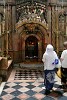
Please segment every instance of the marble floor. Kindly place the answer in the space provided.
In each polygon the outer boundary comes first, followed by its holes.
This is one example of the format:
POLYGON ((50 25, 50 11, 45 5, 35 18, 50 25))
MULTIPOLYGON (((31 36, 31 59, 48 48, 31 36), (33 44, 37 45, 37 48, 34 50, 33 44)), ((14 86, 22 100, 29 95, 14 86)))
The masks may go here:
POLYGON ((14 67, 11 73, 9 78, 8 78, 7 82, 3 82, 0 87, 0 100, 67 100, 67 92, 65 91, 61 88, 59 88, 59 85, 61 85, 61 80, 56 74, 55 81, 55 82, 53 90, 50 94, 46 96, 44 93, 45 93, 45 88, 43 83, 44 79, 43 74, 43 68, 37 67, 38 68, 34 67, 36 68, 21 67, 23 68, 19 67, 21 68, 17 67, 14 67))

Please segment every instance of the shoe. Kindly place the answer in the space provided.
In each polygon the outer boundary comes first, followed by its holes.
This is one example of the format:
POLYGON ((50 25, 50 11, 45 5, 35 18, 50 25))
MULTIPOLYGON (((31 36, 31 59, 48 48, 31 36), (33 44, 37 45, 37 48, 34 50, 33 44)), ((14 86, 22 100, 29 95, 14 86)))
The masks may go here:
POLYGON ((45 95, 47 95, 51 93, 50 90, 46 90, 45 93, 45 95))
POLYGON ((60 85, 59 88, 64 88, 64 85, 60 85))
POLYGON ((65 89, 66 89, 66 85, 62 85, 62 88, 65 89))
POLYGON ((62 89, 67 91, 67 86, 65 84, 63 87, 64 88, 62 89))

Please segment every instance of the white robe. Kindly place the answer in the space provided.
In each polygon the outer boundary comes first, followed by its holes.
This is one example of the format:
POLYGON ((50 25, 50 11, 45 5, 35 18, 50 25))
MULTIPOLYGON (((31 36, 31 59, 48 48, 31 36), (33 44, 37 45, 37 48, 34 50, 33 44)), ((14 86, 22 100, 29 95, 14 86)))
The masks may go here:
POLYGON ((44 64, 44 70, 47 70, 45 69, 49 70, 53 70, 55 68, 55 64, 52 63, 56 60, 54 59, 58 59, 58 57, 56 53, 53 49, 53 47, 50 43, 49 45, 47 45, 45 53, 44 52, 42 60, 44 64))

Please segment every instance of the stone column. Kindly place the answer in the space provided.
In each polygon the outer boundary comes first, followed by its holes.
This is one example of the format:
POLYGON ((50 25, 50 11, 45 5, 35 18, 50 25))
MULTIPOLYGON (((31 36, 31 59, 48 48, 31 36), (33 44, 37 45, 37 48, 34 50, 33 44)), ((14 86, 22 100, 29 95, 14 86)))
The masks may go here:
POLYGON ((67 34, 67 12, 66 14, 66 36, 67 34))
POLYGON ((15 6, 12 6, 12 27, 13 33, 15 30, 16 18, 15 6))

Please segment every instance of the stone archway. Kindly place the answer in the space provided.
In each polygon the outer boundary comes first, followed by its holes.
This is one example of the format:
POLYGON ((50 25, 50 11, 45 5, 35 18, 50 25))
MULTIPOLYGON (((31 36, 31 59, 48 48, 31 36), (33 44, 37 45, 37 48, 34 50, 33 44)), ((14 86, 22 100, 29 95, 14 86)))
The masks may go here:
MULTIPOLYGON (((26 61, 27 57, 30 59, 31 57, 31 59, 34 58, 32 59, 37 58, 37 61, 42 61, 42 56, 45 50, 46 45, 49 43, 51 38, 50 39, 51 36, 47 29, 47 27, 43 24, 39 22, 40 23, 36 22, 24 22, 26 23, 22 22, 20 23, 18 23, 16 27, 18 37, 19 41, 19 44, 21 45, 18 45, 20 49, 20 53, 19 55, 19 50, 18 48, 17 59, 20 54, 20 58, 19 56, 20 59, 18 59, 22 62, 26 61), (30 47, 31 48, 28 48, 27 42, 28 43, 30 42, 28 41, 35 42, 36 40, 37 47, 36 45, 37 49, 36 47, 37 53, 35 50, 35 54, 34 54, 31 56, 30 52, 33 52, 33 50, 32 51, 26 49, 33 49, 34 49, 35 46, 31 44, 30 47), (25 51, 27 50, 27 52, 25 51), (29 51, 29 55, 28 53, 29 51)), ((18 42, 17 39, 16 42, 18 42)))
POLYGON ((39 37, 39 36, 32 34, 30 35, 25 35, 23 40, 23 38, 22 37, 23 42, 22 40, 22 57, 23 61, 26 61, 28 59, 29 61, 29 58, 32 62, 32 60, 41 61, 42 57, 42 38, 39 37))

